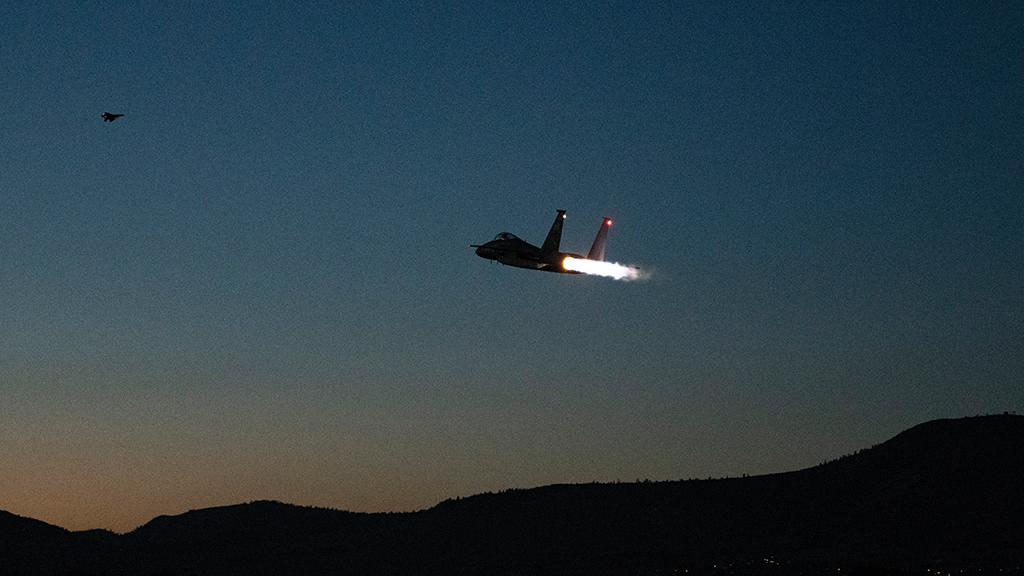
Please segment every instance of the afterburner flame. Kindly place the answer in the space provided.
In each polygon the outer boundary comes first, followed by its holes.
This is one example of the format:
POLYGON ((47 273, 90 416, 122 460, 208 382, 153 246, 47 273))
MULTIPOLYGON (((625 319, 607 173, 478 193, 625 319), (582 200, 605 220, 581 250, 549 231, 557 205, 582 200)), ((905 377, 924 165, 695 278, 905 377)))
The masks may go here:
POLYGON ((563 268, 570 271, 574 271, 590 275, 595 275, 613 278, 617 280, 636 280, 644 278, 640 269, 611 262, 567 257, 563 260, 563 268))

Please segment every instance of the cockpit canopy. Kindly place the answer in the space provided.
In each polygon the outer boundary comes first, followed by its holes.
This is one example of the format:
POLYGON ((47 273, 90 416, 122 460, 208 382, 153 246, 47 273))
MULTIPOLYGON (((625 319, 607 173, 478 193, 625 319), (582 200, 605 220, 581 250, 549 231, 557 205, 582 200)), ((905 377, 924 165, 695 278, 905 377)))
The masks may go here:
POLYGON ((513 240, 519 240, 518 237, 511 233, 505 232, 501 232, 495 236, 494 240, 502 240, 506 241, 513 240))

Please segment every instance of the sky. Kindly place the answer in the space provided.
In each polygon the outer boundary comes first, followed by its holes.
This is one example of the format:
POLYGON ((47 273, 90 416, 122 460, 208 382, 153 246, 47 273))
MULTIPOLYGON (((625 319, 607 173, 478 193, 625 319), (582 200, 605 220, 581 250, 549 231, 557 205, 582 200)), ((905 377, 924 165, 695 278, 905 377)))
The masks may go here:
POLYGON ((416 511, 453 496, 555 483, 680 479, 777 472, 802 468, 878 443, 924 420, 1024 409, 1024 6, 1017 2, 304 2, 8 2, 0 4, 0 440, 0 509, 74 529, 130 530, 157 515, 260 499, 362 511, 416 511), (562 249, 585 253, 604 216, 614 218, 606 257, 650 272, 644 282, 541 273, 493 264, 468 249, 506 230, 539 245, 558 208, 568 210, 562 249), (113 124, 100 121, 104 111, 126 114, 113 124))

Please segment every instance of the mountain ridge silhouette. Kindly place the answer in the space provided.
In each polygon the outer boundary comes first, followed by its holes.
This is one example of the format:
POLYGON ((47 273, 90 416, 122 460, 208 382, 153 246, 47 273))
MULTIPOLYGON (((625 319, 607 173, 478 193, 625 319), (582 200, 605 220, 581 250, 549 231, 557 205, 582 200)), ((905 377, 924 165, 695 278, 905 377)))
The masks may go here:
POLYGON ((1024 430, 1024 416, 1006 414, 930 421, 911 428, 880 444, 803 470, 737 478, 625 483, 560 484, 445 500, 424 511, 399 513, 359 513, 264 501, 195 510, 172 516, 159 516, 123 536, 103 531, 74 532, 0 511, 0 574, 441 574, 669 574, 686 570, 693 574, 814 573, 839 568, 855 572, 922 572, 926 568, 1021 571, 1024 558, 1024 430))

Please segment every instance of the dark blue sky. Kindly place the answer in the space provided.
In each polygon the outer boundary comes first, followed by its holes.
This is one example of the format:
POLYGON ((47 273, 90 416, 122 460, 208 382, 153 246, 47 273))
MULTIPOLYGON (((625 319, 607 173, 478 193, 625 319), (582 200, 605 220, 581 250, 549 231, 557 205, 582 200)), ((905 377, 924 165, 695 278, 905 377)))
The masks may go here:
POLYGON ((561 482, 686 478, 777 471, 806 466, 878 442, 924 419, 1024 409, 1024 13, 1020 3, 631 3, 70 3, 4 3, 0 11, 0 392, 0 508, 76 528, 130 529, 154 515, 259 498, 361 510, 409 510, 478 491, 561 482), (607 256, 652 271, 644 283, 536 273, 489 264, 466 248, 506 229, 539 244, 558 207, 570 211, 562 246, 585 252, 604 215, 615 219, 607 256), (98 118, 107 110, 127 115, 111 125, 98 118))

